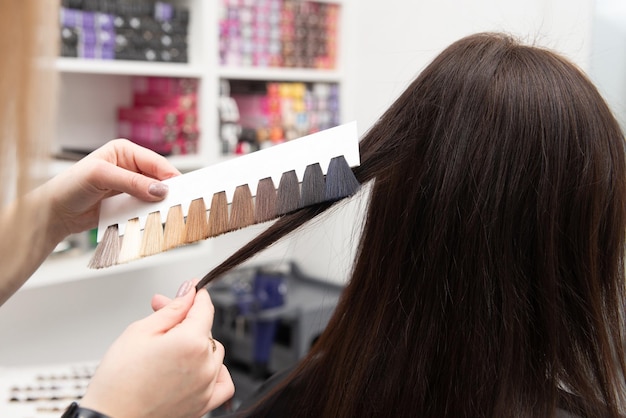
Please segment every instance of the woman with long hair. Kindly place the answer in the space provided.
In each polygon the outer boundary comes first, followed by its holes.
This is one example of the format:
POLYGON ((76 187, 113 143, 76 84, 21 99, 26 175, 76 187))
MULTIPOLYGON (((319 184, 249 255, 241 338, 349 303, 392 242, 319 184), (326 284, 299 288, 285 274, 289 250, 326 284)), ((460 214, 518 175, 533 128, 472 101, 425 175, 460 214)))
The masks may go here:
MULTIPOLYGON (((623 133, 598 91, 578 68, 554 52, 523 44, 504 34, 482 33, 463 38, 444 50, 414 81, 361 140, 361 166, 353 170, 361 183, 370 183, 369 204, 351 276, 328 327, 303 360, 293 370, 265 386, 258 398, 239 409, 240 416, 293 417, 621 417, 626 405, 625 321, 626 297, 624 267, 626 223, 626 165, 623 133)), ((333 206, 326 203, 289 213, 207 275, 200 286, 216 278, 333 206)))

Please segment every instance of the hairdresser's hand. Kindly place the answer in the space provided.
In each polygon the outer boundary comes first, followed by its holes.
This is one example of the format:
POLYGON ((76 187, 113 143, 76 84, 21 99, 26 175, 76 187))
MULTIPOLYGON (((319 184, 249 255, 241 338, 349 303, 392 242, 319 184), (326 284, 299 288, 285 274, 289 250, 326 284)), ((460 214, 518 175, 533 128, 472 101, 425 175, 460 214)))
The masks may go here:
POLYGON ((224 347, 215 340, 215 352, 210 338, 214 309, 207 291, 203 289, 196 294, 193 282, 186 282, 187 294, 179 295, 186 290, 184 283, 177 297, 157 312, 144 319, 131 324, 115 342, 104 357, 95 374, 81 403, 82 406, 116 418, 155 418, 164 417, 197 418, 220 405, 234 395, 234 386, 228 371, 223 364, 224 347))
POLYGON ((117 139, 107 143, 78 162, 69 169, 52 179, 42 187, 48 192, 51 201, 52 219, 65 234, 80 232, 96 226, 99 214, 99 203, 104 198, 123 191, 145 201, 160 201, 167 195, 167 186, 159 181, 179 175, 179 171, 169 163, 165 157, 124 139, 117 139))

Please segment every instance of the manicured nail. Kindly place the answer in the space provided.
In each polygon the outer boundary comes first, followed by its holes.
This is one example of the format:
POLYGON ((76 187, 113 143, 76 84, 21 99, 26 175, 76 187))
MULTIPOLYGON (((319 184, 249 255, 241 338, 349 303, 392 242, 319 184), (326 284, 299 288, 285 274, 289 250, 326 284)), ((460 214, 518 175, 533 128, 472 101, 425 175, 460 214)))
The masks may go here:
POLYGON ((168 191, 168 187, 166 184, 160 183, 152 183, 149 187, 148 191, 152 196, 159 197, 164 197, 167 195, 168 191))
POLYGON ((177 292, 176 297, 181 297, 187 294, 191 288, 192 286, 192 284, 190 280, 183 282, 177 292))

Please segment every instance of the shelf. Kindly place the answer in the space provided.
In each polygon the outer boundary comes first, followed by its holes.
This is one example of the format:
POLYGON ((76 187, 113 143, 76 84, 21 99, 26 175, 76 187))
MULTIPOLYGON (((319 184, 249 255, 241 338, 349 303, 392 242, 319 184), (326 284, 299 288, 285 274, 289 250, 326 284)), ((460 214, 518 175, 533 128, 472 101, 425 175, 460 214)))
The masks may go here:
POLYGON ((303 69, 297 68, 258 67, 257 67, 222 67, 218 69, 219 78, 238 80, 286 81, 332 82, 339 82, 343 79, 343 74, 337 70, 303 69))
POLYGON ((137 61, 107 60, 68 58, 61 58, 56 59, 56 69, 63 73, 97 74, 102 75, 157 76, 199 78, 203 76, 203 70, 190 64, 180 63, 147 62, 137 61))
MULTIPOLYGON (((186 172, 205 167, 210 163, 207 158, 199 155, 177 155, 173 156, 167 157, 169 162, 182 172, 186 172)), ((77 162, 76 161, 52 159, 49 164, 47 173, 49 177, 55 176, 68 169, 77 162)))

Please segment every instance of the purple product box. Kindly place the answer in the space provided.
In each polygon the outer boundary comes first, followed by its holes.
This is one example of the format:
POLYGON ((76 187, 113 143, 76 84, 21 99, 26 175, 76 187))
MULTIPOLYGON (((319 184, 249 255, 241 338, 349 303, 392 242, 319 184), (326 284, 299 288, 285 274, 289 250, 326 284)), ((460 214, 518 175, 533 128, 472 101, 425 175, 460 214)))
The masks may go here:
POLYGON ((88 59, 93 59, 97 58, 97 54, 96 51, 97 49, 95 44, 85 44, 81 42, 79 45, 78 52, 78 57, 88 59))
POLYGON ((102 46, 100 51, 100 55, 101 59, 110 60, 116 59, 115 58, 115 48, 114 46, 110 46, 106 45, 108 46, 102 46))
POLYGON ((71 9, 62 7, 60 9, 60 22, 61 26, 73 28, 78 26, 81 21, 81 11, 75 9, 71 9))
POLYGON ((172 20, 174 12, 173 4, 168 3, 159 1, 154 4, 154 18, 159 21, 168 21, 172 20))
POLYGON ((96 13, 95 18, 97 28, 101 29, 102 30, 110 30, 114 31, 115 26, 114 24, 115 16, 111 14, 100 13, 96 13))
POLYGON ((79 32, 79 42, 84 45, 94 45, 96 44, 98 40, 96 31, 93 29, 84 29, 79 32))
POLYGON ((81 27, 84 29, 90 29, 92 30, 96 28, 96 13, 94 12, 82 12, 81 17, 82 15, 81 27))
POLYGON ((98 31, 98 44, 104 47, 109 48, 114 50, 116 42, 115 33, 114 28, 109 30, 102 30, 98 31))

